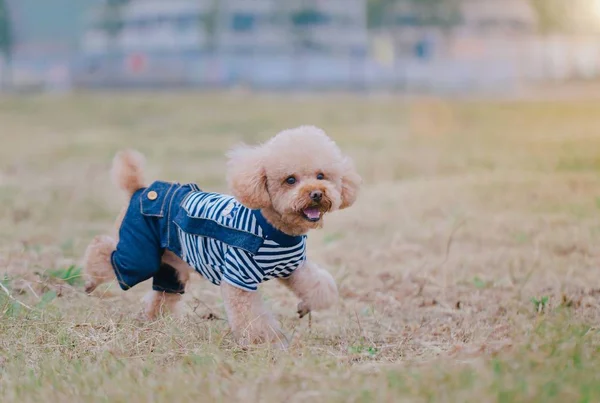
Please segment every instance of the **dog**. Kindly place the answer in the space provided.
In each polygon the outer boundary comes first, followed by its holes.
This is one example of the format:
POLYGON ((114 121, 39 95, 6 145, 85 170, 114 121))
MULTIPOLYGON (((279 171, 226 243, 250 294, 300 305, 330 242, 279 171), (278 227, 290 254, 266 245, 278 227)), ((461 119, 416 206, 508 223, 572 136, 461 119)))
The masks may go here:
POLYGON ((191 272, 197 272, 214 284, 220 286, 229 324, 236 340, 242 344, 270 342, 284 344, 286 339, 273 317, 265 308, 257 290, 260 283, 275 278, 289 288, 299 299, 298 314, 302 317, 313 310, 328 309, 338 300, 337 286, 331 275, 306 257, 306 235, 310 230, 322 228, 325 214, 350 207, 356 200, 362 180, 352 162, 326 134, 322 129, 312 126, 284 130, 259 146, 238 145, 228 153, 227 181, 233 196, 203 191, 195 185, 156 181, 148 186, 144 179, 144 157, 135 150, 120 151, 114 158, 112 170, 113 182, 129 196, 129 201, 117 218, 115 236, 96 236, 87 248, 83 260, 86 293, 91 293, 99 284, 116 279, 123 291, 151 278, 154 286, 145 299, 144 318, 153 320, 165 309, 176 313, 191 272))

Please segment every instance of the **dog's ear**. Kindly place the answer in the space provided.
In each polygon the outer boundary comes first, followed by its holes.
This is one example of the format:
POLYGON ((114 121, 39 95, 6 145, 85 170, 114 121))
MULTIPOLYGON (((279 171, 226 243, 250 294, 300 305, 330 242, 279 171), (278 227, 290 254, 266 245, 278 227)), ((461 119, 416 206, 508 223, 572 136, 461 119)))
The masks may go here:
POLYGON ((268 207, 272 204, 267 190, 266 175, 264 164, 263 150, 259 147, 252 147, 244 145, 239 145, 228 152, 227 179, 229 187, 236 199, 245 206, 252 209, 259 209, 268 207))
POLYGON ((356 170, 353 161, 349 157, 345 157, 343 163, 342 183, 341 202, 340 209, 344 209, 349 207, 354 204, 358 195, 362 179, 356 170))

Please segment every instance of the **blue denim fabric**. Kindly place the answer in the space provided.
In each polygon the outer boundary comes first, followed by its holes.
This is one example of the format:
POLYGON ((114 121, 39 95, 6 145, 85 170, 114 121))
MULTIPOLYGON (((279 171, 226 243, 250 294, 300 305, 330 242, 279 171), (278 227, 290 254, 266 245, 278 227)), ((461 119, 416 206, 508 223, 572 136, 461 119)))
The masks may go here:
POLYGON ((183 232, 203 237, 208 237, 225 243, 230 246, 244 250, 252 254, 256 254, 259 249, 262 245, 264 241, 262 237, 248 232, 241 231, 238 229, 226 227, 212 220, 203 218, 188 216, 187 212, 182 207, 177 214, 174 214, 174 222, 183 232))
MULTIPOLYGON (((234 228, 226 227, 211 220, 189 216, 181 206, 185 199, 190 193, 200 191, 195 184, 181 185, 177 183, 155 182, 147 188, 138 190, 132 197, 119 231, 119 242, 111 257, 112 264, 120 287, 125 290, 153 277, 153 290, 174 293, 184 293, 184 285, 180 283, 174 268, 160 261, 165 250, 169 250, 182 258, 182 250, 179 235, 179 230, 194 235, 216 239, 230 246, 255 254, 264 241, 260 236, 234 228), (150 192, 156 192, 156 197, 148 198, 150 192)), ((268 239, 271 233, 277 236, 278 230, 269 231, 270 226, 265 226, 265 235, 268 239)), ((257 220, 264 219, 258 212, 257 220)))
POLYGON ((146 280, 153 278, 153 289, 166 292, 183 293, 183 286, 178 280, 174 268, 161 262, 162 255, 167 248, 179 256, 181 248, 176 228, 171 217, 171 210, 177 210, 185 197, 192 191, 198 191, 197 187, 193 184, 183 185, 176 183, 154 182, 150 187, 138 190, 132 197, 119 231, 119 241, 116 249, 111 256, 112 263, 119 284, 122 289, 126 290, 146 280), (148 193, 152 191, 156 192, 158 197, 154 200, 148 199, 148 193))

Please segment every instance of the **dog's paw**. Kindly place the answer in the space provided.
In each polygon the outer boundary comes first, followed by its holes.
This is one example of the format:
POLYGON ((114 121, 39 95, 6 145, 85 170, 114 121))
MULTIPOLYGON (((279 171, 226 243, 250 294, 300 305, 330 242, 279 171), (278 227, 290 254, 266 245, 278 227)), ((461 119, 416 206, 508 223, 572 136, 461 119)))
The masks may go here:
POLYGON ((85 292, 88 294, 92 293, 97 287, 97 283, 96 282, 92 280, 88 280, 85 284, 85 292))
POLYGON ((299 318, 302 318, 311 312, 311 310, 305 302, 301 301, 302 302, 298 303, 297 312, 299 316, 299 318))
POLYGON ((146 324, 153 321, 157 319, 157 317, 154 312, 149 311, 145 308, 140 310, 134 315, 134 320, 140 324, 146 324))
POLYGON ((279 329, 272 329, 263 333, 252 334, 246 333, 242 335, 233 336, 238 347, 244 350, 255 348, 260 346, 267 347, 277 350, 286 351, 290 345, 290 339, 284 332, 279 329))

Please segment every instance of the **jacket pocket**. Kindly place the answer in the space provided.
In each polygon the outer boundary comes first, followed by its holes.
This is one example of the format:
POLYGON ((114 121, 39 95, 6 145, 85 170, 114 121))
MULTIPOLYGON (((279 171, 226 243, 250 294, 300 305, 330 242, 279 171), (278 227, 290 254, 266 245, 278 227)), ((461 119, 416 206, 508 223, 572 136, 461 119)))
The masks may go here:
POLYGON ((176 183, 160 182, 158 181, 153 183, 141 193, 140 198, 140 208, 141 214, 145 216, 164 217, 168 204, 169 196, 171 195, 177 184, 176 183))

